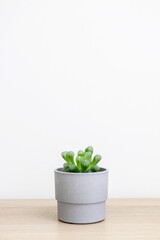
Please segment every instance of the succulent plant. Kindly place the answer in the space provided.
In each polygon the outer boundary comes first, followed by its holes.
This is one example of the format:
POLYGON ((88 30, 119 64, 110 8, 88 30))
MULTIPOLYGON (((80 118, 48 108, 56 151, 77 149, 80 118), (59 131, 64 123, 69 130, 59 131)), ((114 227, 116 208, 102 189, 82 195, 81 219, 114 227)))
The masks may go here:
POLYGON ((93 151, 93 147, 92 146, 88 146, 85 150, 86 151, 79 150, 76 157, 72 151, 66 151, 61 153, 61 155, 66 162, 63 166, 65 172, 81 172, 85 173, 90 172, 96 172, 100 170, 100 167, 96 164, 101 160, 101 156, 97 154, 93 158, 92 160, 93 151), (75 156, 75 160, 74 158, 75 156))

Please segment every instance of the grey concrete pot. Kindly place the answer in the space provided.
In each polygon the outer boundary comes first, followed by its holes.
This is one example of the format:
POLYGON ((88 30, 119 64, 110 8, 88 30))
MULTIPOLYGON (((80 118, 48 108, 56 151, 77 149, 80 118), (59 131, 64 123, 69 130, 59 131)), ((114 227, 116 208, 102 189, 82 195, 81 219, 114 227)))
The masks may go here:
POLYGON ((59 168, 54 171, 55 175, 55 196, 58 202, 58 219, 65 222, 72 223, 83 224, 88 223, 92 223, 104 220, 105 214, 106 200, 108 196, 108 169, 101 168, 99 172, 89 173, 77 173, 63 172, 63 168, 59 168))

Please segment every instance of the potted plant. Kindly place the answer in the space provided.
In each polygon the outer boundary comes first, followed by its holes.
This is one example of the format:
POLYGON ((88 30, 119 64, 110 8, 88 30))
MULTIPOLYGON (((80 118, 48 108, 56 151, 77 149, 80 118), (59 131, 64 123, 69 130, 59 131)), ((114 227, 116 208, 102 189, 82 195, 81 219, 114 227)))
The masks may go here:
POLYGON ((105 213, 106 201, 108 194, 108 170, 104 168, 100 168, 97 164, 101 159, 101 155, 96 155, 92 158, 93 152, 93 147, 89 146, 83 152, 82 150, 78 151, 76 158, 74 160, 74 154, 72 151, 64 152, 63 151, 61 155, 66 162, 64 163, 63 168, 59 168, 54 171, 55 175, 55 196, 58 203, 57 205, 58 209, 58 219, 64 222, 84 224, 85 223, 92 223, 101 221, 105 219, 105 213))

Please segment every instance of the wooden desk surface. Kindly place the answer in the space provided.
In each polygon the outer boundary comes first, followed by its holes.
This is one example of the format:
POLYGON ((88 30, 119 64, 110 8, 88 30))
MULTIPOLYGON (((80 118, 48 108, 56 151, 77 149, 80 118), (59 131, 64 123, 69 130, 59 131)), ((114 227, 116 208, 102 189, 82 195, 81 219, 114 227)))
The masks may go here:
POLYGON ((56 205, 56 200, 0 200, 0 240, 67 240, 115 240, 160 240, 160 199, 109 199, 107 202, 107 216, 106 220, 95 224, 83 225, 66 224, 57 220, 56 205))

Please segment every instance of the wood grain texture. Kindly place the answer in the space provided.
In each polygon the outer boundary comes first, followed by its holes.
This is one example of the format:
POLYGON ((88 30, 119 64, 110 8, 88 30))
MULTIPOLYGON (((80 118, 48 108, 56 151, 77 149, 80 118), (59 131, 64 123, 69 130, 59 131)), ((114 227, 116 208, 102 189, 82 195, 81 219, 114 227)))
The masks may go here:
POLYGON ((106 220, 95 224, 83 225, 66 224, 57 220, 56 204, 56 200, 0 200, 0 240, 51 240, 91 240, 132 240, 160 240, 160 199, 109 199, 107 202, 107 215, 106 220))

